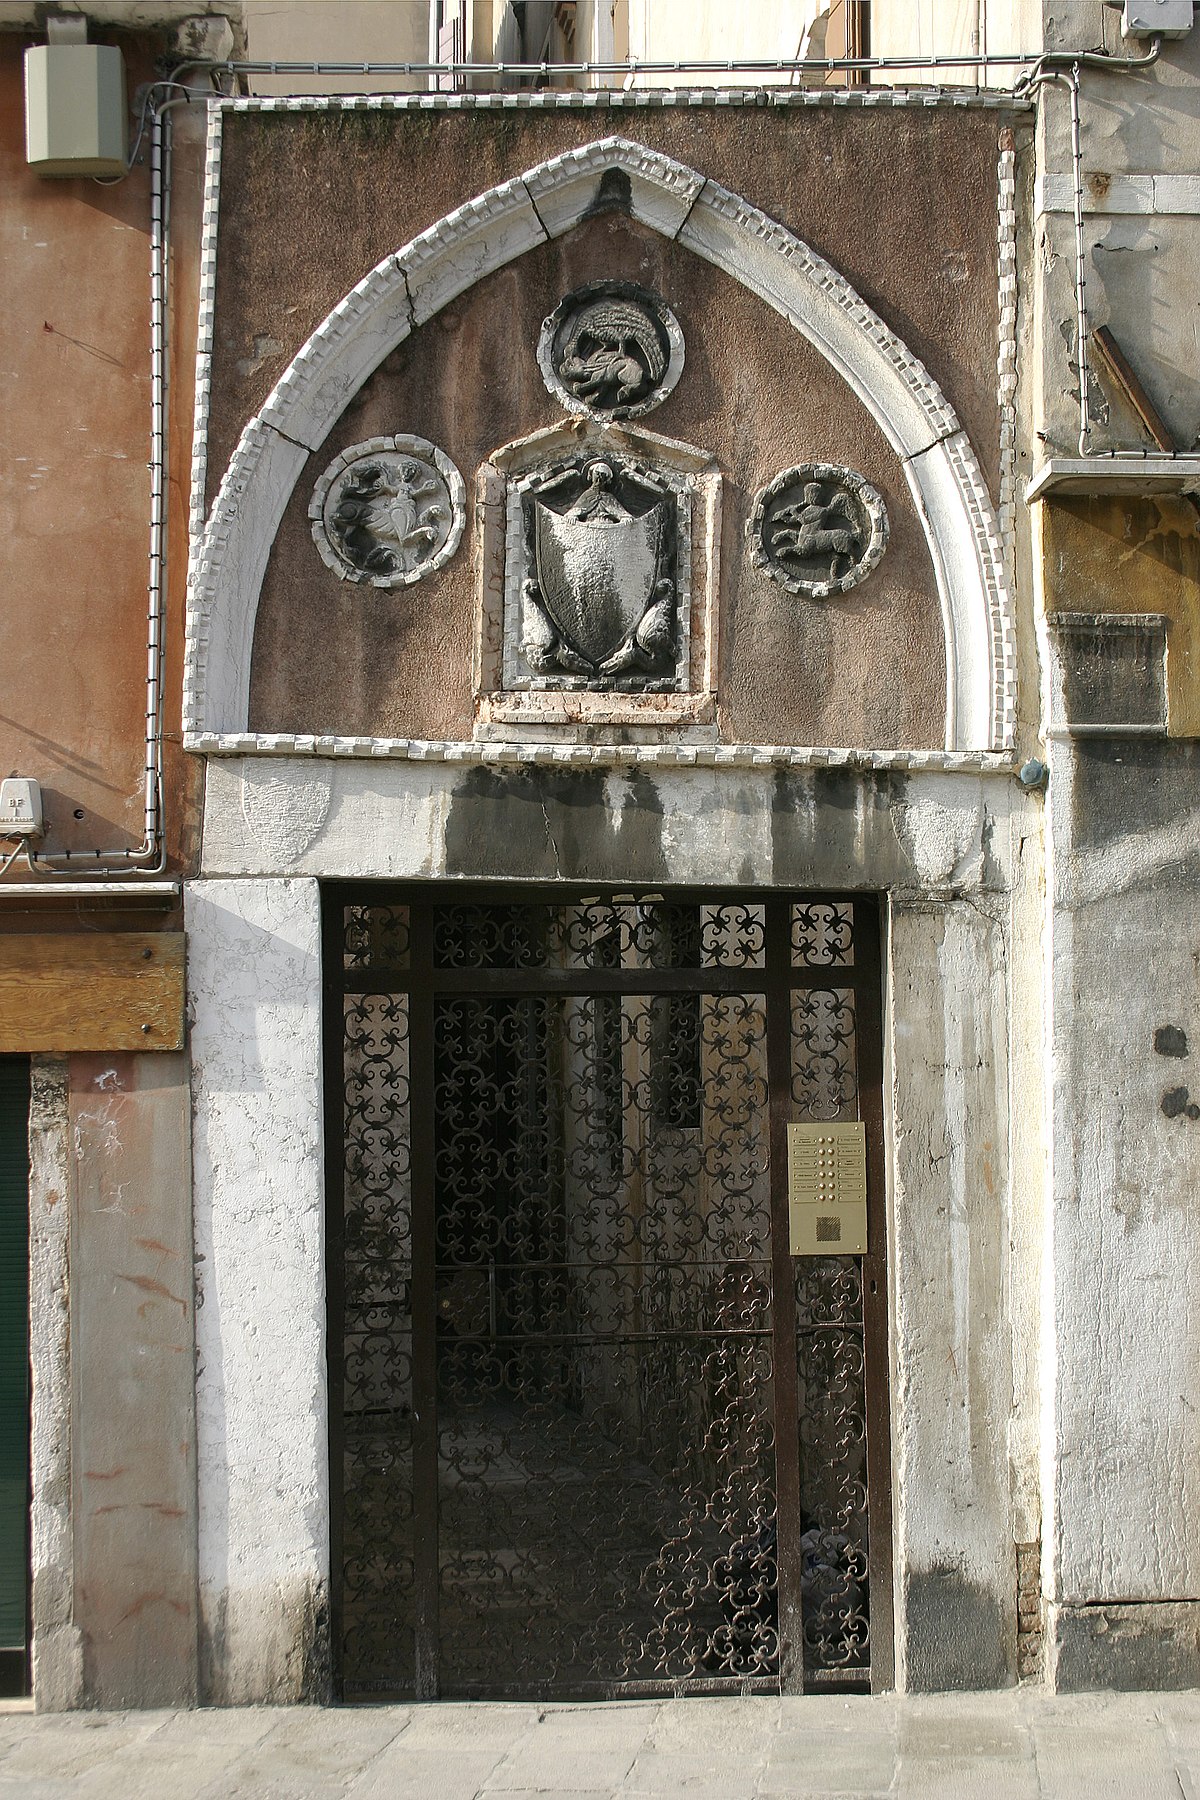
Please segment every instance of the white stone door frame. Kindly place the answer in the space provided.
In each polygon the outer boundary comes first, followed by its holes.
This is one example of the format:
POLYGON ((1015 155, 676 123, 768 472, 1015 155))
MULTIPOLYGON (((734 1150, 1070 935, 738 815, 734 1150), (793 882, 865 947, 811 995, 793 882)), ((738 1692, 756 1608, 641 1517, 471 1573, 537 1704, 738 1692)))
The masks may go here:
MULTIPOLYGON (((197 1311, 200 1582, 208 1699, 232 1704, 321 1698, 328 1690, 329 1488, 325 1326, 323 1044, 319 873, 358 879, 446 878, 447 822, 479 771, 427 766, 248 759, 210 764, 206 875, 187 886, 192 1035, 196 1246, 202 1302, 197 1311), (272 776, 271 810, 291 819, 266 840, 251 826, 272 776), (321 773, 325 799, 316 807, 306 778, 321 773)), ((1010 1430, 1013 1393, 1010 1305, 1009 1049, 1010 903, 1003 849, 1014 806, 1012 783, 978 775, 910 777, 878 807, 871 777, 846 778, 839 806, 812 773, 815 814, 807 827, 800 793, 773 841, 763 825, 775 780, 771 771, 664 770, 637 775, 638 790, 671 846, 671 884, 704 883, 740 849, 739 889, 839 885, 886 893, 885 1027, 897 1682, 911 1689, 1002 1685, 1012 1678, 1017 1636, 1010 1430), (781 873, 780 829, 808 833, 813 861, 781 873), (833 842, 840 818, 860 871, 852 884, 833 842)), ((596 803, 629 828, 621 775, 595 781, 596 803)), ((491 795, 502 856, 507 798, 491 795)), ((538 787, 544 807, 547 770, 514 774, 538 787)))

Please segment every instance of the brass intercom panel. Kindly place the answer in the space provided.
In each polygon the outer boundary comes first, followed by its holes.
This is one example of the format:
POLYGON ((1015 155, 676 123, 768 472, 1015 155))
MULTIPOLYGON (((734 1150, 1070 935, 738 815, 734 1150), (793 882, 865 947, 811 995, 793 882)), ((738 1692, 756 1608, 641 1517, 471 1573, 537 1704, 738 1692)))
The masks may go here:
POLYGON ((849 1123, 787 1124, 790 1239, 792 1256, 866 1254, 867 1243, 865 1126, 861 1121, 849 1123))

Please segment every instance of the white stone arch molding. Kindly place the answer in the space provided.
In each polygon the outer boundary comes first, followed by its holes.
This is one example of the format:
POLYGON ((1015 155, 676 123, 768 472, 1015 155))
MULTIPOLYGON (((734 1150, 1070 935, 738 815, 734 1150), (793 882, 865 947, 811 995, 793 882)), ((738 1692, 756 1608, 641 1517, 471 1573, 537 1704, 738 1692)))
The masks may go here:
POLYGON ((730 273, 789 320, 839 372, 870 412, 901 460, 926 532, 942 605, 947 659, 947 751, 986 751, 1012 748, 1015 713, 1014 635, 997 519, 969 441, 954 411, 924 366, 836 271, 800 239, 734 194, 684 165, 621 137, 609 137, 547 160, 456 209, 377 266, 338 304, 307 341, 242 435, 190 560, 184 739, 194 749, 254 748, 248 729, 250 664, 259 594, 272 544, 296 480, 347 405, 380 363, 401 341, 479 279, 576 225, 596 199, 598 184, 613 170, 627 178, 633 217, 730 273))

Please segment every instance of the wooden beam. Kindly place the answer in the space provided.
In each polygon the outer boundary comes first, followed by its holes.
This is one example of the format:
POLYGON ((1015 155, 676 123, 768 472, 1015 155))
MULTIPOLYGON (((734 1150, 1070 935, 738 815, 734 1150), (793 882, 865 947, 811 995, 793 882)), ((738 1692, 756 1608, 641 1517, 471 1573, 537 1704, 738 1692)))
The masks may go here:
POLYGON ((1115 386, 1135 412, 1147 433, 1162 452, 1173 453, 1179 448, 1170 431, 1108 327, 1100 326, 1092 330, 1091 341, 1105 370, 1115 386))
POLYGON ((84 932, 69 934, 7 934, 0 936, 0 1053, 180 1050, 184 1041, 184 933, 84 932))

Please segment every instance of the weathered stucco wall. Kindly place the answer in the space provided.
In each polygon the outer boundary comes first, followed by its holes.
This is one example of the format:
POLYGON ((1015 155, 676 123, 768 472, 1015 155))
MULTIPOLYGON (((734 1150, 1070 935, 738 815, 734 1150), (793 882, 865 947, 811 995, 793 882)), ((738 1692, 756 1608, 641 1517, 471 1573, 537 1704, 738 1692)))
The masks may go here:
POLYGON ((1185 1629, 1163 1602, 1194 1602, 1200 1557, 1200 1391, 1196 1385, 1200 1267, 1193 1221, 1200 1152, 1194 1115, 1200 1098, 1195 885, 1200 872, 1200 761, 1194 744, 1113 740, 1055 747, 1052 763, 1055 874, 1053 923, 1054 1305, 1058 1453, 1054 1489, 1057 1678, 1061 1687, 1194 1685, 1200 1676, 1196 1617, 1185 1629), (1108 1608, 1137 1603, 1118 1631, 1108 1608))
POLYGON ((182 1055, 69 1057, 70 1115, 74 1169, 71 1217, 73 1280, 71 1305, 73 1526, 75 1549, 75 1620, 82 1637, 84 1691, 90 1704, 112 1707, 189 1704, 196 1701, 196 1554, 193 1306, 187 1072, 182 1055))
POLYGON ((187 1705, 196 1701, 196 1494, 189 1116, 185 1061, 180 1055, 119 1055, 34 1058, 30 1119, 30 1298, 33 1675, 38 1709, 187 1705))
MULTIPOLYGON (((1194 705, 1194 685, 1181 658, 1169 701, 1161 663, 1177 621, 1186 636, 1194 603, 1194 550, 1164 528, 1181 503, 1128 505, 1119 580, 1093 586, 1088 559, 1059 559, 1047 569, 1049 593, 1068 603, 1049 619, 1054 666, 1049 757, 1051 1013, 1050 1062, 1052 1391, 1048 1393, 1047 1532, 1051 1675, 1060 1688, 1181 1686, 1200 1680, 1200 1610, 1196 1605, 1200 1521, 1196 1290, 1200 1272, 1191 1215, 1200 1165, 1198 1082, 1189 1074, 1197 1051, 1195 889, 1200 867, 1200 759, 1195 742, 1170 742, 1166 732, 1168 704, 1194 705), (1155 574, 1156 558, 1166 555, 1176 574, 1155 574), (1145 604, 1160 593, 1168 622, 1145 604), (1080 619, 1085 598, 1098 613, 1080 619)), ((1117 502, 1066 511, 1049 535, 1059 545, 1120 521, 1117 502)))
MULTIPOLYGON (((1097 463, 1090 496, 1056 496, 1038 509, 1037 609, 1051 616, 1043 638, 1043 707, 1048 743, 1046 962, 1049 1179, 1042 1352, 1044 1549, 1049 1679, 1060 1688, 1188 1686, 1200 1679, 1200 1543, 1196 1529, 1196 1256, 1190 1216, 1200 1162, 1189 1106, 1196 983, 1197 761, 1193 741, 1200 727, 1197 633, 1200 551, 1195 505, 1182 497, 1104 494, 1114 470, 1097 463)), ((1081 108, 1086 297, 1091 326, 1108 325, 1181 451, 1194 453, 1200 419, 1200 385, 1190 351, 1197 300, 1200 33, 1164 43, 1153 69, 1119 74, 1084 71, 1081 108)), ((1038 280, 1031 284, 1029 412, 1039 457, 1078 455, 1079 416, 1069 98, 1062 86, 1047 93, 1038 136, 1038 174, 1031 186, 1038 280)), ((1092 351, 1089 451, 1151 447, 1148 433, 1092 351)), ((1058 49, 1097 39, 1119 58, 1146 54, 1147 43, 1121 39, 1118 12, 1070 0, 1047 13, 1047 43, 1058 49)))
POLYGON ((1043 509, 1042 540, 1048 592, 1053 609, 1074 612, 1117 611, 1126 615, 1162 614, 1168 621, 1166 663, 1168 733, 1173 737, 1200 737, 1200 514, 1189 498, 1165 495, 1140 499, 1096 495, 1087 497, 1060 497, 1043 509))
MULTIPOLYGON (((143 158, 119 184, 35 177, 24 164, 23 37, 0 33, 0 268, 6 325, 0 363, 4 388, 0 530, 6 553, 5 703, 0 713, 0 765, 41 782, 49 852, 134 846, 142 839, 150 454, 149 175, 143 158)), ((179 481, 190 460, 202 140, 184 127, 175 164, 174 334, 169 450, 173 471, 166 635, 166 805, 171 863, 186 864, 195 849, 199 771, 178 752, 186 537, 186 491, 179 481)), ((108 34, 124 50, 129 93, 150 76, 159 40, 108 34)))

